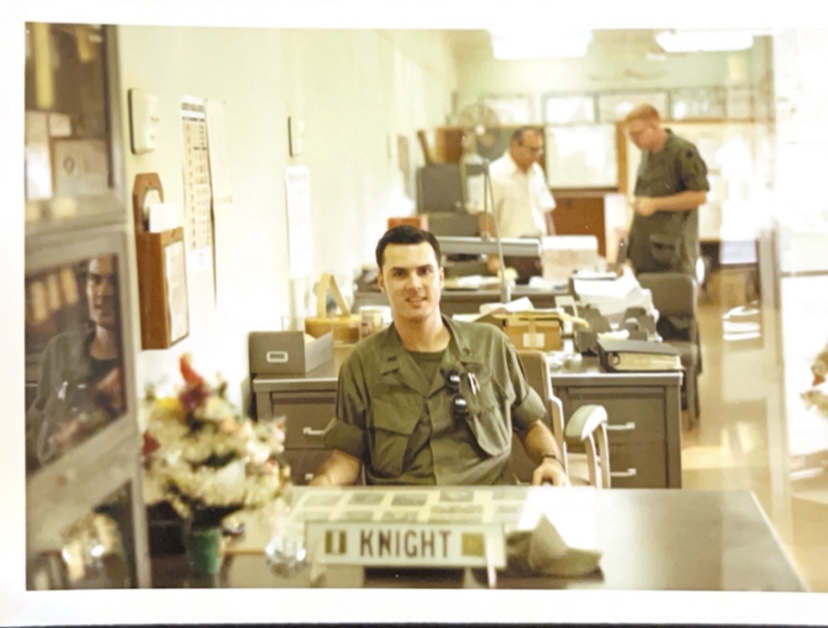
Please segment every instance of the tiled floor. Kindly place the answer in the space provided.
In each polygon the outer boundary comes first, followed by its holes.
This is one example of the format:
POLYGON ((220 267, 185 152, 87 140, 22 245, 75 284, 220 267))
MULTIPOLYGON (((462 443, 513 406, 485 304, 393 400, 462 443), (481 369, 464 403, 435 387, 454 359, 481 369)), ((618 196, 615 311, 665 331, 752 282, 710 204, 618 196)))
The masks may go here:
POLYGON ((683 434, 683 484, 685 488, 753 490, 811 591, 828 592, 828 471, 828 419, 814 410, 807 410, 798 395, 811 386, 810 362, 828 336, 825 313, 828 300, 828 277, 783 280, 782 299, 790 306, 729 309, 709 302, 700 306, 699 319, 703 350, 703 373, 699 381, 701 405, 700 426, 683 434))

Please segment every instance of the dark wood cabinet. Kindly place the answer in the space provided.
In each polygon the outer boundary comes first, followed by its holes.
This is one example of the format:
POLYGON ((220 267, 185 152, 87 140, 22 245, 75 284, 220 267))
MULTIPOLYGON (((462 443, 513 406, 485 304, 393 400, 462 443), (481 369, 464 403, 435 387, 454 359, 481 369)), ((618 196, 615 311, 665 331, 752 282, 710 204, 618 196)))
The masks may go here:
POLYGON ((607 241, 607 223, 605 214, 604 191, 558 191, 552 190, 556 204, 556 208, 551 214, 555 235, 595 235, 598 240, 598 254, 606 257, 607 241))

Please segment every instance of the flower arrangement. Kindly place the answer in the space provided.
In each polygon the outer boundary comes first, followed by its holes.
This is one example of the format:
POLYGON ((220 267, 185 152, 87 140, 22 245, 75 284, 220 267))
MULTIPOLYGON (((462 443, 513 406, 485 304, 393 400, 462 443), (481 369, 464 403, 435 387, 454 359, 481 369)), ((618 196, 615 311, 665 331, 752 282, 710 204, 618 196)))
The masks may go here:
POLYGON ((219 376, 217 386, 211 387, 192 367, 190 354, 185 354, 178 360, 184 386, 176 396, 156 399, 150 392, 151 407, 144 436, 143 452, 145 472, 144 495, 146 504, 150 505, 165 501, 169 502, 181 518, 193 528, 218 527, 226 516, 243 508, 257 508, 273 502, 288 483, 287 467, 279 464, 278 455, 283 452, 284 433, 282 424, 257 425, 248 418, 241 418, 225 397, 226 383, 219 376))

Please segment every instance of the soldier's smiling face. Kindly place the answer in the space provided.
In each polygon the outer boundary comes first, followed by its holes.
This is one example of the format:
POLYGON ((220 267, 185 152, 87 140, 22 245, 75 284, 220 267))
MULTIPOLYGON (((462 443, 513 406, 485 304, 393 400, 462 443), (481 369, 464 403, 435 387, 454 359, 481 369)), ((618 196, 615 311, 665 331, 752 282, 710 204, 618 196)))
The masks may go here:
POLYGON ((444 280, 444 272, 439 264, 434 250, 428 242, 422 242, 415 244, 389 244, 384 251, 382 268, 378 280, 379 287, 387 296, 395 319, 423 320, 433 316, 438 307, 444 280))

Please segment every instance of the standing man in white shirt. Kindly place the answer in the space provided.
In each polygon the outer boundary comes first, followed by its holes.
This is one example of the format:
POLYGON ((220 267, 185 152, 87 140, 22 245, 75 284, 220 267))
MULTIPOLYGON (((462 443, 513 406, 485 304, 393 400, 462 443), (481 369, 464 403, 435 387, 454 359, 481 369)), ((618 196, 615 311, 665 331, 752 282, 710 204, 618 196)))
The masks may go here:
POLYGON ((537 161, 543 150, 542 136, 533 127, 522 127, 513 133, 508 151, 501 157, 493 162, 489 167, 500 238, 537 237, 550 235, 546 222, 546 212, 551 211, 555 208, 555 202, 549 190, 544 173, 537 161))
MULTIPOLYGON (((555 202, 549 190, 544 173, 537 161, 543 150, 542 136, 534 127, 523 127, 516 130, 511 137, 509 150, 500 158, 492 162, 489 168, 494 206, 489 198, 489 209, 498 219, 498 230, 501 238, 539 237, 553 235, 547 226, 546 213, 555 209, 555 202)), ((505 257, 506 266, 517 269, 520 284, 527 282, 530 276, 542 274, 540 260, 535 258, 505 257)), ((481 184, 469 210, 478 212, 483 210, 483 191, 481 184)), ((488 265, 491 272, 496 274, 499 264, 496 256, 490 256, 488 265)))

